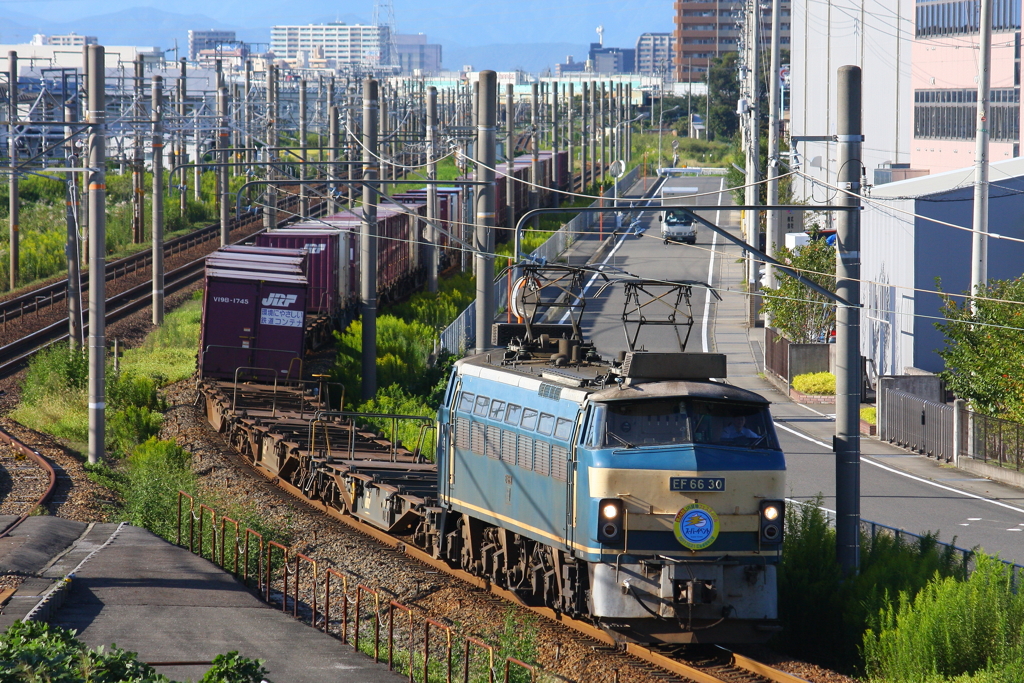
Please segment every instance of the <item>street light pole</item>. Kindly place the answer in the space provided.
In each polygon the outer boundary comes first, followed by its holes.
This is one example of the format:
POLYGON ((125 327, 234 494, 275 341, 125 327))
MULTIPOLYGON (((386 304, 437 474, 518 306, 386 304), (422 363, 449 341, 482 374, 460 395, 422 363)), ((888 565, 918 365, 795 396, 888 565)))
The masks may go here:
POLYGON ((662 135, 663 117, 665 113, 670 113, 680 108, 677 105, 666 111, 662 110, 659 116, 658 149, 658 161, 659 167, 662 162, 662 135))

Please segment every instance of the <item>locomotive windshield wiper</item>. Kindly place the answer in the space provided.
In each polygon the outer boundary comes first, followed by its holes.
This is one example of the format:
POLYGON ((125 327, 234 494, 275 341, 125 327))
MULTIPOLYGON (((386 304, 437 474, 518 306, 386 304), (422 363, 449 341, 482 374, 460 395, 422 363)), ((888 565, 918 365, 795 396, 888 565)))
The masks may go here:
POLYGON ((615 439, 628 448, 637 448, 637 446, 625 440, 613 432, 610 431, 606 433, 615 439))

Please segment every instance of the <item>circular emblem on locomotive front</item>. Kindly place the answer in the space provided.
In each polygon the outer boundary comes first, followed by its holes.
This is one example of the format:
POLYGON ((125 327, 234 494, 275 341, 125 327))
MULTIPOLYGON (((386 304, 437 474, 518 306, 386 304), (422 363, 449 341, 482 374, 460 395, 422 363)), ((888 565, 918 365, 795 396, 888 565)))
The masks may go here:
POLYGON ((700 550, 708 547, 717 539, 719 531, 719 519, 713 509, 700 503, 693 503, 679 510, 675 518, 673 527, 675 535, 679 543, 692 550, 700 550))

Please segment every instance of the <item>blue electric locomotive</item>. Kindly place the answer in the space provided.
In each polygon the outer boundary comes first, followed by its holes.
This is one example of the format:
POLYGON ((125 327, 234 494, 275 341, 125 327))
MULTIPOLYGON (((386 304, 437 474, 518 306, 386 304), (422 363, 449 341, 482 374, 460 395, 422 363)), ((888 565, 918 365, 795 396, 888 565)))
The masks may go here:
POLYGON ((603 361, 566 326, 547 325, 549 333, 565 332, 560 340, 547 333, 503 351, 458 360, 439 414, 438 482, 438 553, 455 565, 514 591, 525 601, 589 618, 626 639, 644 642, 747 642, 763 640, 777 628, 776 573, 783 535, 785 464, 766 401, 757 394, 714 380, 726 376, 725 357, 718 354, 628 352, 611 362, 603 361))

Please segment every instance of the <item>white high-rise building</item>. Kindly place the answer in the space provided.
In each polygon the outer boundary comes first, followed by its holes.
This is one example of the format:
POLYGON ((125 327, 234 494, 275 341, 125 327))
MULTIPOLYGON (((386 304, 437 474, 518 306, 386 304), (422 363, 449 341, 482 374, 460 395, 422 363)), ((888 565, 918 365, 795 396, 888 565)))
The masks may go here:
POLYGON ((276 57, 284 59, 297 59, 301 53, 310 54, 314 48, 322 48, 324 58, 338 65, 376 66, 390 64, 390 32, 387 26, 348 25, 338 22, 328 24, 286 25, 272 27, 270 48, 276 57))

